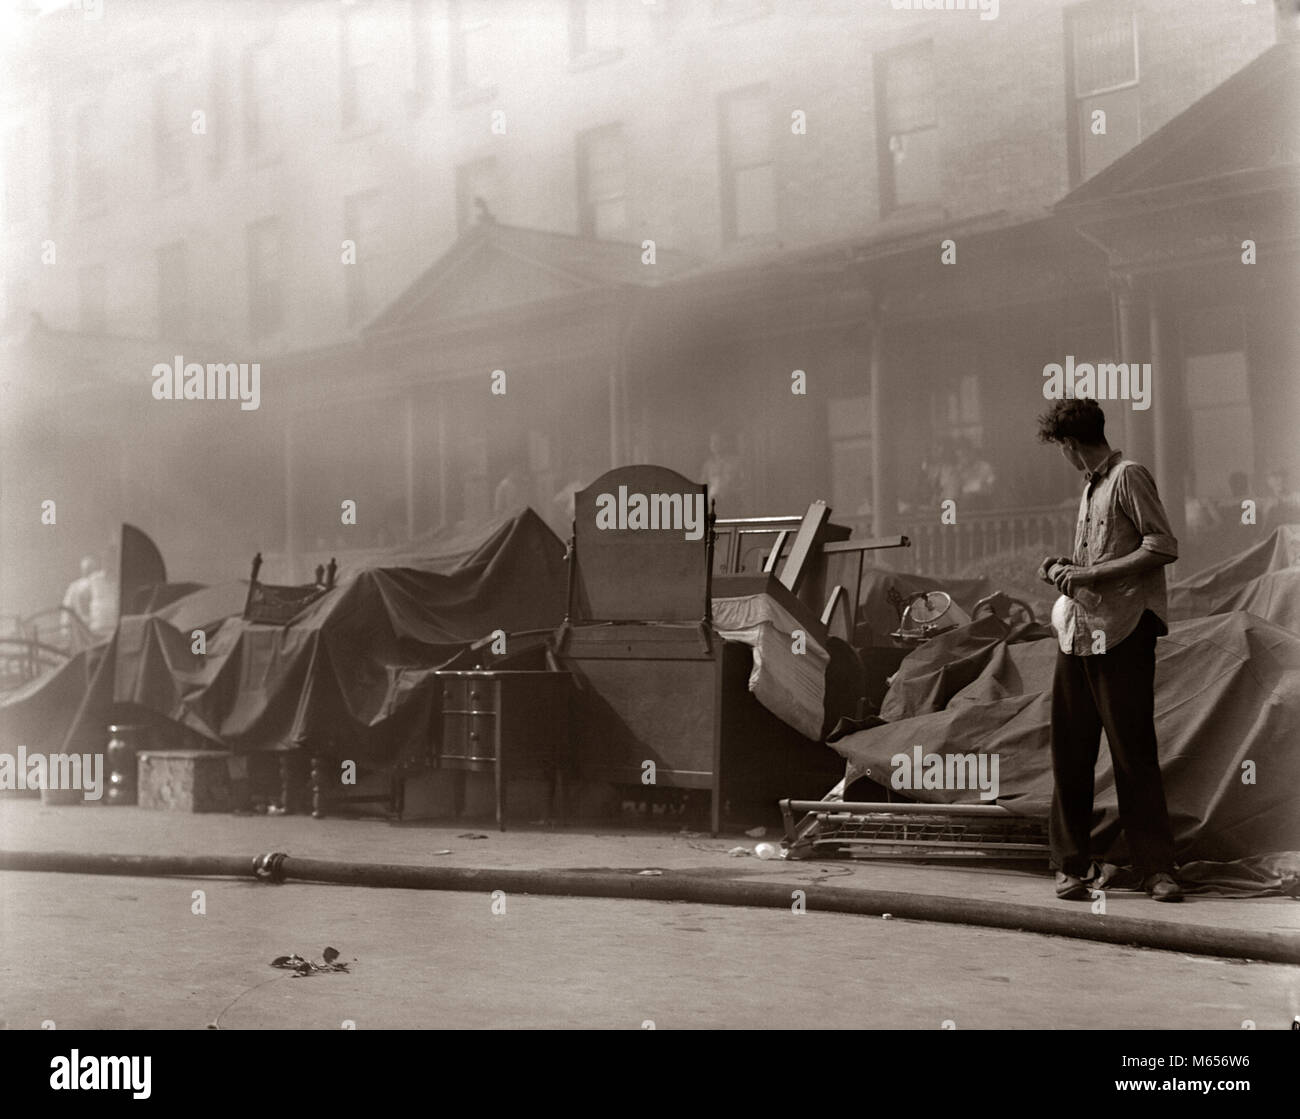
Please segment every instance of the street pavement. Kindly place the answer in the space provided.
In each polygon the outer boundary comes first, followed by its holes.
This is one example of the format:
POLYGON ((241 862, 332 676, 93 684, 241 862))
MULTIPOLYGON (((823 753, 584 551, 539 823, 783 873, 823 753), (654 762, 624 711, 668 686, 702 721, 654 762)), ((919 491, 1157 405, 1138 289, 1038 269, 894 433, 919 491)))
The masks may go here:
MULTIPOLYGON (((0 876, 0 1019, 10 1028, 207 1028, 341 1028, 594 1027, 598 1028, 687 1027, 1054 1028, 1287 1028, 1300 1009, 1300 967, 1220 959, 1007 930, 809 911, 505 894, 351 888, 309 884, 6 872, 0 876), (271 958, 296 952, 316 960, 327 945, 338 949, 352 970, 298 978, 270 967, 271 958)), ((655 869, 714 877, 920 893, 1078 909, 1054 898, 1046 870, 977 866, 771 861, 728 854, 759 839, 631 828, 497 830, 486 825, 394 826, 380 820, 172 814, 127 807, 47 807, 32 799, 0 798, 0 849, 251 856, 275 849, 310 858, 512 869, 655 869)), ((1293 933, 1300 928, 1300 908, 1293 899, 1190 899, 1181 906, 1157 905, 1143 895, 1112 891, 1106 899, 1110 913, 1221 928, 1293 933)))

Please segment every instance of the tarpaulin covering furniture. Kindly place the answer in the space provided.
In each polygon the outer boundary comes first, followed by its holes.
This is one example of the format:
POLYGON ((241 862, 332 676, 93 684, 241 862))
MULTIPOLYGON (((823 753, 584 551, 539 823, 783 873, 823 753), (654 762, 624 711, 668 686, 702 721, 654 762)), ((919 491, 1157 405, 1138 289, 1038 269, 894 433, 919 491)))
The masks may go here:
POLYGON ((1179 619, 1219 614, 1234 610, 1243 610, 1300 633, 1300 525, 1286 525, 1278 528, 1259 543, 1172 585, 1168 591, 1172 616, 1179 619))
MULTIPOLYGON (((1239 611, 1179 622, 1157 644, 1155 712, 1165 787, 1180 859, 1224 860, 1266 852, 1300 849, 1300 748, 1300 635, 1260 618, 1239 611)), ((1057 642, 1029 626, 1013 629, 994 617, 983 617, 916 650, 904 660, 881 715, 890 721, 833 742, 855 772, 889 788, 896 754, 912 757, 915 745, 932 754, 996 754, 999 761, 999 793, 995 802, 1020 815, 1046 816, 1052 793, 1049 741, 1051 680, 1057 642)), ((1097 770, 1094 854, 1118 863, 1126 861, 1108 752, 1102 747, 1097 770)), ((908 788, 903 796, 921 802, 982 804, 978 790, 908 788)))
POLYGON ((564 608, 563 546, 549 528, 530 510, 484 528, 474 541, 456 540, 448 551, 403 558, 403 566, 384 566, 342 573, 339 584, 286 626, 260 625, 239 617, 248 586, 242 582, 200 590, 150 615, 124 618, 105 655, 82 657, 0 707, 0 750, 41 741, 51 749, 74 739, 100 745, 113 705, 129 704, 174 721, 239 753, 310 746, 380 768, 425 751, 436 726, 436 688, 433 673, 474 641, 498 629, 508 632, 548 629, 560 623, 564 608), (193 653, 196 628, 205 631, 206 653, 193 653), (80 709, 68 701, 80 692, 80 709))

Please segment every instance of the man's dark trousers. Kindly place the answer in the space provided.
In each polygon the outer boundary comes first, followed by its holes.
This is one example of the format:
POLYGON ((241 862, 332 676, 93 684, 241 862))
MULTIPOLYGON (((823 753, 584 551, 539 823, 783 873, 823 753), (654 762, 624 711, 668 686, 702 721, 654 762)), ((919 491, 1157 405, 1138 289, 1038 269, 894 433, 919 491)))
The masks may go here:
POLYGON ((1105 728, 1111 755, 1120 817, 1135 868, 1144 875, 1174 871, 1174 845, 1160 773, 1154 722, 1154 674, 1158 619, 1148 610, 1132 633, 1105 653, 1079 657, 1058 651, 1053 685, 1051 742, 1055 787, 1048 829, 1053 864, 1065 873, 1082 877, 1089 871, 1095 764, 1099 751, 1101 730, 1105 728))

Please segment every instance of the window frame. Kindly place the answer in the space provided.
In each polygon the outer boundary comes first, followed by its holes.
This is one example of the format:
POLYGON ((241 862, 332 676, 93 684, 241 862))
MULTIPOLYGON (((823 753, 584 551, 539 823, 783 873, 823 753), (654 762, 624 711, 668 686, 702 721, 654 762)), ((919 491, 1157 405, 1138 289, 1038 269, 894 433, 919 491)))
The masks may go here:
POLYGON ((476 102, 495 95, 497 88, 495 80, 486 81, 474 81, 468 71, 467 35, 474 32, 482 32, 491 28, 493 21, 489 18, 465 19, 464 0, 448 0, 448 30, 450 49, 449 78, 457 106, 476 102))
POLYGON ((191 315, 189 261, 189 244, 183 238, 159 244, 155 251, 155 260, 158 289, 158 332, 161 337, 185 338, 189 336, 191 329, 191 315), (183 277, 183 298, 179 303, 179 322, 170 322, 166 310, 168 303, 164 294, 174 290, 175 284, 169 283, 164 275, 164 254, 176 248, 180 248, 180 260, 183 277))
POLYGON ((172 64, 155 74, 153 85, 153 151, 155 170, 154 187, 163 194, 187 189, 190 176, 189 153, 185 138, 186 128, 183 122, 173 122, 176 127, 168 128, 171 98, 180 106, 186 98, 174 92, 177 83, 186 81, 179 66, 172 64), (174 166, 168 160, 169 155, 175 158, 174 166))
MULTIPOLYGON (((1141 87, 1140 41, 1137 9, 1114 0, 1082 0, 1065 8, 1063 12, 1063 31, 1065 63, 1065 102, 1067 125, 1067 176, 1072 189, 1084 180, 1083 165, 1084 138, 1079 106, 1084 99, 1141 87), (1129 17, 1133 48, 1133 79, 1081 93, 1078 88, 1075 23, 1080 14, 1091 8, 1110 8, 1129 17)), ((1138 131, 1141 139, 1141 122, 1139 114, 1138 131)))
POLYGON ((106 262, 101 260, 83 265, 77 271, 77 297, 78 331, 83 334, 97 334, 102 335, 108 333, 107 313, 108 271, 106 262), (88 321, 87 308, 89 301, 87 297, 87 279, 92 276, 98 276, 98 284, 94 294, 98 307, 94 321, 88 321))
POLYGON ((278 215, 271 215, 248 223, 245 238, 246 268, 246 282, 249 305, 249 334, 254 339, 264 339, 274 335, 283 329, 285 320, 284 280, 284 238, 283 225, 278 215), (271 229, 275 236, 276 275, 271 280, 274 288, 264 288, 256 271, 256 262, 260 259, 255 250, 259 233, 271 229), (268 315, 265 308, 273 304, 274 314, 268 315), (267 298, 269 293, 274 295, 273 301, 267 298))
POLYGON ((75 214, 79 217, 93 216, 104 212, 107 204, 107 156, 104 132, 104 113, 102 101, 90 99, 78 104, 72 114, 72 185, 75 214), (92 113, 97 127, 89 145, 83 143, 82 122, 92 113), (95 183, 93 195, 88 195, 86 190, 87 183, 95 183))
POLYGON ((627 235, 631 227, 629 207, 630 191, 630 177, 628 173, 628 149, 625 128, 621 120, 590 128, 578 133, 575 139, 575 155, 577 166, 578 233, 590 239, 618 239, 600 237, 595 204, 620 199, 624 205, 625 220, 621 230, 627 235), (620 193, 593 198, 590 193, 590 153, 593 142, 605 136, 616 136, 620 145, 622 157, 622 189, 620 193))
POLYGON ((436 55, 433 42, 434 30, 437 25, 433 9, 433 0, 410 0, 411 70, 411 86, 408 99, 408 107, 412 116, 417 115, 433 101, 437 76, 436 55))
POLYGON ((777 165, 775 135, 775 121, 770 84, 766 82, 759 82, 719 92, 716 107, 718 124, 723 245, 730 246, 754 242, 780 230, 780 191, 777 179, 777 165), (731 137, 729 107, 747 95, 760 95, 766 110, 767 122, 767 159, 763 161, 738 163, 731 153, 731 137), (773 226, 767 233, 740 233, 738 227, 736 180, 738 173, 761 167, 771 167, 772 188, 773 226))
POLYGON ((935 45, 933 38, 926 36, 873 54, 873 87, 878 173, 879 210, 882 220, 894 215, 942 205, 942 191, 936 181, 933 196, 917 201, 899 201, 894 155, 891 143, 894 135, 906 136, 924 132, 934 132, 937 165, 940 130, 939 115, 936 107, 932 125, 895 134, 889 131, 889 94, 886 63, 889 59, 924 50, 931 56, 932 95, 937 97, 937 69, 934 61, 935 45))
POLYGON ((362 100, 360 92, 362 83, 356 80, 360 70, 369 68, 382 75, 382 50, 376 51, 376 57, 358 62, 354 57, 354 20, 378 18, 376 6, 368 0, 356 0, 341 8, 339 14, 339 98, 340 128, 345 133, 354 134, 372 131, 379 125, 379 115, 361 116, 362 100))
POLYGON ((269 38, 260 38, 245 45, 241 60, 241 98, 244 156, 256 166, 271 163, 281 158, 283 153, 282 119, 276 99, 266 97, 256 64, 257 60, 264 57, 274 63, 275 44, 269 38), (269 122, 270 130, 263 128, 269 122))
POLYGON ((384 240, 379 231, 382 227, 380 212, 381 190, 375 186, 351 192, 343 197, 343 239, 352 240, 356 247, 356 261, 345 269, 345 292, 346 318, 349 326, 357 326, 378 310, 374 303, 375 292, 368 280, 370 270, 386 256, 384 240), (368 243, 377 250, 367 256, 363 265, 362 231, 358 227, 359 205, 364 201, 375 206, 375 230, 370 233, 368 243))
MULTIPOLYGON (((584 70, 618 60, 623 56, 623 47, 620 41, 604 45, 593 45, 589 40, 587 18, 590 14, 592 0, 567 0, 567 21, 568 67, 571 71, 584 70)), ((609 5, 614 21, 616 38, 621 40, 622 22, 620 16, 621 10, 616 0, 601 0, 609 5)))

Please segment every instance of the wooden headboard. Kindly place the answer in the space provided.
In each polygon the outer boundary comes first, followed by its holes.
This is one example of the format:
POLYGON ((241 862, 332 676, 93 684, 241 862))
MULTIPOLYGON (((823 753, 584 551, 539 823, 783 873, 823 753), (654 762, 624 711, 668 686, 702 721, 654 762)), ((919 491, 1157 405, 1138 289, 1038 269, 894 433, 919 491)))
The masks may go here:
POLYGON ((653 621, 698 622, 709 616, 712 518, 708 505, 706 484, 692 482, 675 471, 650 464, 611 469, 575 496, 573 579, 570 617, 574 624, 609 621, 653 621))

